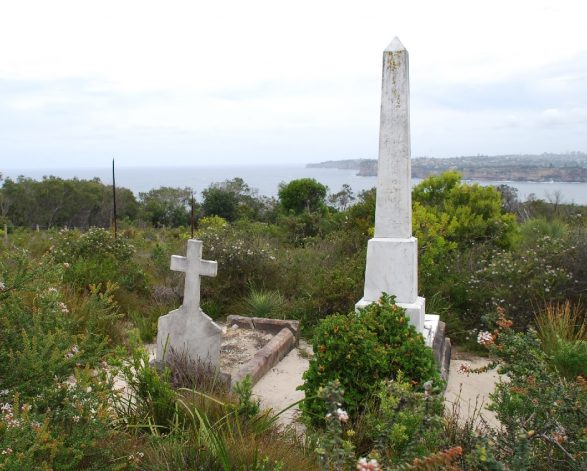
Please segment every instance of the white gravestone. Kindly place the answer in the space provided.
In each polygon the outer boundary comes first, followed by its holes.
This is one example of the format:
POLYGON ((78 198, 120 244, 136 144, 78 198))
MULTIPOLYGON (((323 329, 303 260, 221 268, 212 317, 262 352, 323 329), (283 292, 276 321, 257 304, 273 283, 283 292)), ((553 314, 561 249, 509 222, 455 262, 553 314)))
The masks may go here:
POLYGON ((217 262, 202 260, 202 241, 190 239, 188 243, 186 257, 172 255, 171 260, 171 270, 185 272, 184 298, 182 306, 166 315, 159 318, 157 340, 157 361, 164 361, 166 357, 172 350, 177 353, 186 353, 191 359, 209 362, 214 366, 218 365, 222 332, 221 328, 200 309, 200 276, 206 276, 215 277, 217 273, 217 262))
POLYGON ((418 296, 418 276, 417 239, 412 236, 411 179, 411 163, 409 105, 409 72, 408 53, 397 37, 383 52, 382 94, 380 118, 380 130, 375 222, 375 237, 368 241, 364 296, 357 304, 358 309, 378 301, 383 292, 396 296, 396 302, 405 309, 411 321, 420 332, 424 332, 425 306, 425 299, 418 296))

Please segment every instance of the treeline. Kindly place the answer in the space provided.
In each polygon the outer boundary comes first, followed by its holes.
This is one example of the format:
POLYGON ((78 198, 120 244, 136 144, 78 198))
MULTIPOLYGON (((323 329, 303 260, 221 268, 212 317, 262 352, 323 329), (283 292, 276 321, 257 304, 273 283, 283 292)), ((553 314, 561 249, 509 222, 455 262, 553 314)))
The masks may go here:
MULTIPOLYGON (((40 181, 20 176, 15 180, 8 178, 2 181, 0 192, 0 222, 9 226, 33 227, 37 225, 42 228, 63 227, 108 227, 111 223, 113 215, 112 202, 112 187, 104 184, 97 178, 91 180, 63 179, 53 176, 45 177, 40 181)), ((117 188, 117 205, 119 218, 135 220, 139 213, 140 206, 132 192, 125 188, 117 188)))
MULTIPOLYGON (((3 179, 0 173, 0 224, 10 227, 52 228, 67 227, 74 228, 109 227, 113 220, 112 186, 103 184, 98 177, 91 180, 65 179, 53 176, 45 177, 39 181, 22 176, 14 180, 9 178, 3 179)), ((327 201, 332 209, 343 209, 355 199, 352 190, 346 184, 339 193, 327 195, 327 187, 310 179, 301 179, 281 187, 279 199, 260 196, 240 178, 213 183, 203 191, 201 201, 193 199, 193 212, 195 220, 208 216, 219 216, 230 222, 241 219, 274 223, 281 214, 291 212, 296 213, 305 208, 314 210, 325 208, 327 201)), ((192 217, 192 201, 194 190, 188 187, 181 188, 163 187, 140 193, 137 198, 130 189, 118 187, 116 193, 117 217, 119 221, 145 227, 176 227, 189 225, 192 217)))
MULTIPOLYGON (((0 223, 13 227, 39 227, 43 228, 64 227, 88 228, 93 227, 109 227, 113 220, 113 205, 112 186, 102 183, 98 177, 91 180, 66 179, 50 176, 38 181, 21 176, 14 180, 8 178, 2 181, 0 191, 0 223)), ((193 190, 189 188, 179 188, 163 187, 140 193, 137 199, 130 189, 118 187, 116 193, 117 217, 120 221, 156 227, 175 227, 189 225, 191 219, 193 190)), ((208 215, 218 215, 230 221, 240 218, 263 219, 275 208, 275 199, 260 197, 239 178, 213 184, 203 192, 203 201, 199 202, 195 200, 194 210, 196 219, 208 215)))

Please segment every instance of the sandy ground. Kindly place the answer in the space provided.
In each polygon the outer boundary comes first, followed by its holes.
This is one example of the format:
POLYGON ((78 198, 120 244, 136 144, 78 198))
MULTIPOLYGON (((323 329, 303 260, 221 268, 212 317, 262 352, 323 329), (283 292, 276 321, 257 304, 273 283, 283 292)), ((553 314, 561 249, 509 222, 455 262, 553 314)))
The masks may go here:
MULTIPOLYGON (((295 389, 303 383, 302 375, 307 370, 309 363, 309 356, 311 356, 311 346, 301 339, 299 346, 295 348, 287 355, 262 378, 253 388, 253 394, 260 399, 262 408, 267 409, 271 409, 275 412, 279 412, 294 403, 304 398, 304 393, 295 389)), ((297 405, 282 414, 279 419, 279 424, 286 425, 295 423, 300 413, 297 405)))
MULTIPOLYGON (((462 421, 475 414, 475 407, 479 412, 480 417, 475 418, 478 425, 482 422, 481 416, 490 427, 498 427, 499 423, 492 412, 486 410, 485 406, 490 403, 489 395, 494 389, 495 384, 499 379, 499 375, 494 371, 479 374, 473 373, 468 374, 458 373, 459 369, 463 363, 469 363, 472 368, 478 368, 488 364, 488 359, 456 353, 451 362, 447 388, 445 394, 445 404, 449 413, 455 406, 458 410, 462 421)), ((262 407, 277 412, 304 398, 303 392, 295 389, 303 383, 302 375, 308 367, 311 348, 305 341, 301 340, 299 348, 293 350, 279 363, 266 374, 253 388, 253 392, 261 401, 262 407)), ((296 423, 300 409, 296 406, 282 414, 279 421, 282 425, 296 423)))
MULTIPOLYGON (((489 394, 493 392, 495 383, 501 379, 494 370, 484 373, 464 374, 458 370, 466 362, 472 368, 478 368, 488 364, 487 359, 453 350, 445 398, 445 405, 448 412, 456 408, 459 412, 462 421, 478 412, 490 427, 498 427, 499 423, 492 412, 486 410, 486 405, 490 403, 489 394)), ((253 388, 253 394, 260 399, 262 408, 278 412, 303 399, 304 393, 295 389, 303 383, 302 375, 307 370, 312 352, 309 344, 301 338, 299 346, 295 348, 266 374, 253 388)), ((224 331, 220 358, 222 371, 230 373, 235 372, 272 338, 272 335, 250 329, 238 329, 222 326, 224 331)), ((279 422, 283 425, 296 424, 300 413, 297 405, 280 415, 279 422)), ((150 356, 154 357, 154 345, 148 345, 150 356)), ((482 420, 477 416, 477 423, 482 420)))
POLYGON ((475 414, 475 409, 478 409, 481 418, 477 418, 477 423, 479 423, 484 419, 488 425, 494 428, 500 426, 493 412, 487 410, 486 406, 490 403, 489 394, 494 391, 495 383, 501 378, 494 369, 484 373, 473 373, 465 374, 458 371, 463 364, 469 364, 472 369, 483 367, 489 363, 487 359, 470 355, 455 352, 451 360, 447 389, 445 393, 445 407, 449 411, 456 407, 459 412, 462 422, 475 414))

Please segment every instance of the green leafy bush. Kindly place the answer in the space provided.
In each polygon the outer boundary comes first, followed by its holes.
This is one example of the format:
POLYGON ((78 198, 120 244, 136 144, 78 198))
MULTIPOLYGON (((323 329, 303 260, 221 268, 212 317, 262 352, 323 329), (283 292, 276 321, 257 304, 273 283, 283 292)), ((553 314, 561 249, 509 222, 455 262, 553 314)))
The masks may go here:
POLYGON ((286 184, 281 184, 278 192, 280 204, 285 212, 291 212, 295 214, 300 214, 304 212, 315 212, 325 207, 325 199, 328 191, 327 187, 323 185, 314 179, 306 178, 293 180, 286 184))
POLYGON ((350 414, 355 417, 362 409, 364 400, 374 394, 381 379, 395 378, 401 371, 405 378, 421 389, 427 380, 438 378, 431 349, 425 346, 423 338, 410 323, 405 314, 405 310, 395 305, 393 297, 384 294, 379 304, 375 303, 357 313, 330 316, 321 321, 316 329, 313 344, 314 355, 304 376, 305 383, 301 387, 307 398, 303 405, 303 411, 315 423, 321 423, 326 413, 323 402, 316 399, 319 389, 331 381, 338 380, 344 390, 346 405, 350 414))

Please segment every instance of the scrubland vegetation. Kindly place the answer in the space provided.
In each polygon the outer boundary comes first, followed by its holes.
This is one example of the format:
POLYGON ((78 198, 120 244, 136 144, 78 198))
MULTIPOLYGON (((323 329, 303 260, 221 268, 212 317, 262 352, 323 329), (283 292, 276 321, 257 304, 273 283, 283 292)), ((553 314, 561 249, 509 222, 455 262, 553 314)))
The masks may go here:
POLYGON ((455 172, 423 180, 413 191, 414 233, 419 242, 420 289, 430 311, 447 321, 448 335, 462 348, 486 354, 510 380, 496 386, 492 407, 503 427, 495 430, 443 411, 442 386, 430 353, 391 296, 356 317, 353 304, 362 296, 366 246, 374 225, 375 191, 354 195, 348 186, 328 196, 327 189, 311 179, 298 180, 280 188, 278 200, 259 197, 240 178, 212 185, 196 205, 196 237, 204 241, 204 257, 219 262, 218 277, 203 280, 203 309, 215 319, 238 313, 300 320, 315 353, 305 377, 303 409, 306 433, 277 426, 274 412, 260 411, 246 382, 229 395, 206 368, 178 358, 163 372, 150 366, 141 345, 154 339, 158 317, 181 304, 183 276, 169 270, 169 255, 183 253, 190 234, 191 189, 159 188, 135 197, 129 190, 118 189, 119 231, 116 239, 111 230, 110 188, 98 182, 56 179, 4 181, 0 193, 0 227, 8 226, 0 250, 0 470, 74 469, 331 470, 363 469, 578 470, 587 467, 587 347, 584 299, 587 288, 587 207, 538 201, 519 203, 511 189, 464 184, 455 172), (116 377, 125 378, 130 388, 124 393, 112 388, 116 377))

